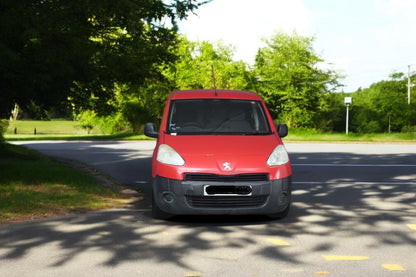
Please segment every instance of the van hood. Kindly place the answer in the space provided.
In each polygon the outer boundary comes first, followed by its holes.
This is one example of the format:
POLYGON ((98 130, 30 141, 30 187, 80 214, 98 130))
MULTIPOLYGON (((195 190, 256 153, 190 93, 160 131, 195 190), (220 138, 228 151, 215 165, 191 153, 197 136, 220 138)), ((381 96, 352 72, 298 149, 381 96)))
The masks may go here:
POLYGON ((179 153, 185 161, 186 170, 191 170, 194 172, 199 172, 219 174, 238 174, 250 172, 266 172, 267 168, 266 161, 274 149, 280 144, 282 144, 281 140, 276 135, 256 136, 208 135, 210 136, 200 135, 184 135, 178 136, 170 135, 166 135, 163 143, 169 145, 179 153))

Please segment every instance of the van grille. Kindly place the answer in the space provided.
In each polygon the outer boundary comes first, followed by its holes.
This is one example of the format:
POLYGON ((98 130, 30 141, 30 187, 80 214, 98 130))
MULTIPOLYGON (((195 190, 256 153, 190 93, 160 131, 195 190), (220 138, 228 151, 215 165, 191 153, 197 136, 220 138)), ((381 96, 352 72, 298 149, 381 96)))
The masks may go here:
POLYGON ((268 173, 250 174, 227 175, 206 174, 192 173, 186 173, 184 177, 185 182, 186 181, 193 181, 220 182, 250 182, 267 181, 269 180, 268 173))
POLYGON ((189 205, 194 207, 215 208, 228 208, 249 207, 253 207, 260 206, 265 204, 268 196, 255 196, 257 197, 239 196, 193 196, 187 195, 186 198, 189 205))

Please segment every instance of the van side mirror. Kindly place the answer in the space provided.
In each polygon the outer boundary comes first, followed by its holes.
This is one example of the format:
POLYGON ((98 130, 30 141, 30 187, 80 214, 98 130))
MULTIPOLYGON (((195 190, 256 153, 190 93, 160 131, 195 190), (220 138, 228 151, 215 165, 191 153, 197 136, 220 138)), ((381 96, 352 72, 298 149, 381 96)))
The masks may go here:
POLYGON ((280 138, 286 137, 288 134, 288 126, 285 124, 280 124, 276 126, 278 134, 280 138))
POLYGON ((145 125, 144 132, 146 136, 154 138, 158 138, 159 134, 159 132, 157 132, 154 124, 152 123, 146 123, 145 125))

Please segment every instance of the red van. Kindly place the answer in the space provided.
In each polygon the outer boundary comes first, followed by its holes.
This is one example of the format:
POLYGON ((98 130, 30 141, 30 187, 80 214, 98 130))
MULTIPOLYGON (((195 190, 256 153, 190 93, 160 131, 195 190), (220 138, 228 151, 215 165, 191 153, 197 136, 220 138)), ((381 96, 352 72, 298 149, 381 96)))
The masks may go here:
POLYGON ((261 97, 254 92, 221 90, 190 90, 173 92, 168 98, 159 131, 156 131, 154 123, 146 123, 145 134, 158 139, 153 155, 152 167, 153 187, 153 203, 152 214, 154 218, 165 219, 175 215, 239 215, 260 214, 279 219, 287 215, 291 201, 291 179, 292 171, 289 156, 281 140, 289 131, 285 124, 275 125, 261 97))

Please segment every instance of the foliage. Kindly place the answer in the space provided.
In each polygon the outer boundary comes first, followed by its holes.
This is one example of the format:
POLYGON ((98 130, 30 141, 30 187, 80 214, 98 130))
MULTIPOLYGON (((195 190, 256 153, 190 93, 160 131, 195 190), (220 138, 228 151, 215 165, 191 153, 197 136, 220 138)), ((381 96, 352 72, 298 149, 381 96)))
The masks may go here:
POLYGON ((316 129, 329 132, 341 132, 345 130, 345 114, 344 97, 347 96, 343 93, 323 93, 320 98, 318 113, 314 123, 316 129))
POLYGON ((97 116, 95 112, 91 110, 87 110, 78 115, 77 121, 78 120, 81 127, 82 128, 86 130, 89 135, 91 131, 97 124, 98 120, 97 116))
POLYGON ((306 127, 313 128, 317 126, 322 95, 333 90, 338 84, 337 79, 340 77, 330 70, 321 70, 318 65, 324 61, 314 53, 312 45, 314 38, 310 37, 303 37, 294 32, 292 35, 278 32, 269 39, 264 40, 267 46, 259 49, 255 62, 255 72, 258 79, 257 90, 262 95, 273 114, 278 117, 282 121, 293 127, 306 127))
POLYGON ((5 140, 4 139, 4 135, 6 132, 8 128, 9 124, 9 120, 1 119, 0 120, 0 145, 2 142, 3 144, 5 140))
POLYGON ((68 108, 67 102, 69 97, 77 113, 82 110, 92 109, 102 114, 106 114, 108 101, 113 99, 114 83, 123 83, 141 86, 147 78, 162 78, 156 65, 171 62, 174 58, 170 50, 175 44, 175 36, 177 29, 177 21, 186 18, 187 14, 195 10, 202 4, 197 0, 125 0, 121 1, 105 0, 100 1, 30 0, 15 1, 5 0, 0 3, 0 91, 0 117, 8 117, 11 109, 17 102, 24 110, 31 102, 45 110, 55 107, 68 108), (89 102, 92 95, 94 99, 93 105, 89 102))
MULTIPOLYGON (((80 127, 85 130, 86 130, 89 135, 95 127, 98 127, 103 134, 108 134, 112 135, 114 134, 118 134, 131 131, 130 125, 131 125, 127 118, 120 112, 116 112, 110 115, 106 116, 98 116, 96 112, 92 110, 87 110, 80 113, 77 117, 78 122, 80 127)), ((138 114, 135 112, 131 114, 138 114)))
POLYGON ((99 128, 103 134, 110 135, 119 134, 131 131, 129 124, 127 121, 120 112, 116 112, 116 113, 106 116, 102 116, 97 118, 97 124, 99 128))
MULTIPOLYGON (((19 1, 5 0, 0 3, 0 112, 0 118, 9 118, 11 110, 18 105, 24 118, 48 120, 57 116, 74 119, 78 116, 83 127, 90 132, 96 125, 106 134, 128 131, 140 132, 145 121, 159 122, 167 98, 172 90, 214 88, 213 70, 215 74, 215 84, 218 89, 252 90, 261 94, 277 122, 285 122, 291 127, 340 132, 345 129, 345 118, 344 93, 333 93, 340 85, 341 76, 327 68, 322 58, 316 54, 313 48, 314 37, 304 37, 295 33, 289 34, 277 32, 269 38, 264 39, 265 47, 259 49, 253 67, 233 58, 235 48, 221 41, 214 44, 207 41, 192 42, 177 33, 177 21, 182 19, 208 1, 198 0, 143 0, 103 1, 25 0, 19 1)), ((408 105, 406 99, 407 83, 405 74, 399 72, 391 75, 391 80, 381 81, 350 95, 354 99, 350 109, 350 130, 357 133, 414 131, 416 127, 416 101, 408 105)))
POLYGON ((166 82, 148 79, 146 81, 146 85, 140 86, 117 85, 115 91, 114 99, 111 103, 111 105, 117 112, 113 114, 120 123, 118 127, 125 129, 127 124, 133 132, 138 133, 146 122, 157 120, 157 121, 161 118, 161 114, 167 98, 171 90, 166 87, 166 82))
POLYGON ((221 43, 214 45, 208 42, 190 42, 184 36, 178 37, 179 45, 173 50, 172 54, 177 57, 176 62, 160 65, 158 70, 163 74, 163 78, 147 78, 143 86, 125 85, 116 85, 114 100, 112 102, 113 107, 120 112, 130 124, 134 132, 138 132, 146 122, 160 122, 164 106, 169 95, 173 90, 214 88, 214 84, 212 72, 214 67, 216 86, 219 89, 233 89, 246 90, 250 88, 250 73, 246 68, 246 64, 241 61, 236 62, 232 60, 233 50, 232 48, 221 43))
POLYGON ((207 41, 197 42, 191 42, 182 36, 176 50, 178 58, 176 62, 164 70, 163 73, 171 83, 175 85, 176 89, 182 90, 187 89, 214 89, 213 70, 215 78, 215 86, 219 89, 227 89, 248 90, 252 88, 250 77, 250 73, 247 69, 247 65, 242 61, 234 61, 233 56, 235 49, 228 45, 226 45, 220 41, 215 45, 207 41))
MULTIPOLYGON (((354 99, 351 108, 351 118, 352 130, 361 133, 388 132, 400 132, 404 130, 412 130, 412 126, 416 126, 416 103, 407 104, 407 78, 401 79, 395 78, 392 80, 382 81, 372 84, 369 88, 357 91, 351 95, 354 99)), ((404 75, 395 74, 399 77, 404 75)))

